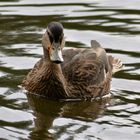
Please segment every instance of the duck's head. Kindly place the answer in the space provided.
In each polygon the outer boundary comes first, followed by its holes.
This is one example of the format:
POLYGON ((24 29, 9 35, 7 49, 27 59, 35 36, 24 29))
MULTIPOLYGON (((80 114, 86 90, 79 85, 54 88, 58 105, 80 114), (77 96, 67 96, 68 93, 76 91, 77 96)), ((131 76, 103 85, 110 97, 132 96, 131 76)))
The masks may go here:
MULTIPOLYGON (((43 51, 47 51, 47 54, 48 54, 51 61, 58 64, 63 62, 62 50, 65 44, 64 38, 63 27, 61 23, 57 22, 52 22, 48 24, 47 29, 44 35, 43 36, 42 42, 44 49, 45 50, 43 51)), ((45 53, 46 53, 46 52, 43 52, 45 53)))

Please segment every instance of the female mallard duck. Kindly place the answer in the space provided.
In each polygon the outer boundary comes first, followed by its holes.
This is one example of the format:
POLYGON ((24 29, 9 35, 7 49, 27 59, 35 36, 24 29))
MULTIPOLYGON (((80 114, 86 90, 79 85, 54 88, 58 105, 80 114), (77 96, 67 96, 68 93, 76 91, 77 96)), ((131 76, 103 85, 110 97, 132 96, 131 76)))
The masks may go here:
POLYGON ((25 79, 23 80, 22 85, 29 93, 41 95, 49 99, 67 99, 71 98, 80 99, 89 99, 93 98, 100 97, 109 93, 110 87, 110 83, 112 78, 112 74, 116 71, 120 70, 122 66, 121 61, 117 59, 115 59, 111 56, 107 56, 105 51, 100 45, 97 41, 93 40, 91 42, 91 47, 84 49, 69 49, 63 50, 65 43, 64 39, 63 26, 58 21, 49 23, 46 31, 43 36, 42 43, 44 52, 44 56, 38 61, 34 67, 29 73, 25 79))

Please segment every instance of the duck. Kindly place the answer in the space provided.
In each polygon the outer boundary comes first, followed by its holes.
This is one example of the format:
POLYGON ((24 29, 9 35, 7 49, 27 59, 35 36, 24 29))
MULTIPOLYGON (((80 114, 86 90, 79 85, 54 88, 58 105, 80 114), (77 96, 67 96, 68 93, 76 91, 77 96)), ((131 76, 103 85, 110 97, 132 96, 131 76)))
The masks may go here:
POLYGON ((82 100, 94 99, 100 97, 100 98, 110 93, 110 91, 112 76, 115 72, 122 70, 123 65, 120 59, 115 58, 112 56, 107 54, 104 48, 100 44, 97 40, 91 40, 91 47, 85 48, 74 48, 64 49, 65 45, 64 29, 63 25, 59 22, 51 21, 47 26, 47 28, 42 38, 43 56, 34 66, 23 80, 22 82, 22 86, 29 94, 42 96, 47 99, 52 99, 56 100, 63 99, 84 99, 82 100))

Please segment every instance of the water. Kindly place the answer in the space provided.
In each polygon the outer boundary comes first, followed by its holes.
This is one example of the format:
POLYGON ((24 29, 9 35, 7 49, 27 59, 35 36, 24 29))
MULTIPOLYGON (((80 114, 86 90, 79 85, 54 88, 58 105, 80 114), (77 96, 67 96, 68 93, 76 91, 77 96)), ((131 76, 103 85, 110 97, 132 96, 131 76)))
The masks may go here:
POLYGON ((53 0, 49 2, 44 0, 1 0, 0 3, 0 139, 5 140, 17 140, 21 139, 34 140, 54 139, 63 140, 67 139, 68 140, 116 140, 120 139, 125 140, 140 140, 140 57, 140 0, 119 0, 115 1, 111 0, 74 0, 53 0), (111 90, 114 95, 114 99, 105 99, 101 101, 89 102, 60 102, 48 101, 34 97, 27 97, 18 87, 24 77, 42 55, 41 38, 48 23, 54 20, 59 21, 63 24, 65 29, 66 43, 66 47, 89 47, 91 38, 99 41, 109 54, 121 59, 125 65, 124 70, 114 75, 112 82, 112 86, 111 90))

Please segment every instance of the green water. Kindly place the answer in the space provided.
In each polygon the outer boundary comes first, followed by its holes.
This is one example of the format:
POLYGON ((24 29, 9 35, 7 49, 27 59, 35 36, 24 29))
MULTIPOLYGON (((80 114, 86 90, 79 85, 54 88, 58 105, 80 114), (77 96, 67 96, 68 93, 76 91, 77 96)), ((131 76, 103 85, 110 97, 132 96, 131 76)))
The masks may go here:
POLYGON ((1 0, 0 3, 0 140, 51 140, 55 139, 60 140, 125 140, 140 140, 140 0, 115 0, 117 1, 109 0, 54 0, 50 1, 44 0, 1 0), (115 74, 112 83, 111 91, 114 95, 114 99, 106 99, 101 101, 89 102, 60 102, 48 101, 35 97, 27 97, 18 87, 24 77, 42 55, 41 39, 47 25, 51 21, 60 21, 63 25, 65 29, 66 47, 89 47, 91 38, 99 41, 109 54, 121 59, 125 66, 124 70, 115 74))

